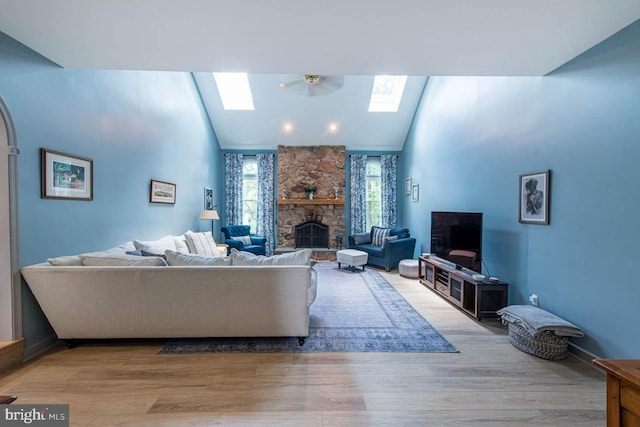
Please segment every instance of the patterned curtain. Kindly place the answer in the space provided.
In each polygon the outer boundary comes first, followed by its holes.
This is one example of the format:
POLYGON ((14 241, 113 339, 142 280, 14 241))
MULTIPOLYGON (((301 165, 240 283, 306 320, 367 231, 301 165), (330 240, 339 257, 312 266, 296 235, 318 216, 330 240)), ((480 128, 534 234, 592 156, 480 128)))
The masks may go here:
POLYGON ((397 185, 396 181, 397 175, 397 155, 381 155, 381 189, 382 193, 381 206, 381 221, 383 227, 396 227, 397 215, 397 185))
POLYGON ((351 234, 360 234, 366 232, 366 171, 367 155, 351 154, 350 185, 351 234))
POLYGON ((258 154, 256 157, 258 163, 257 226, 256 234, 266 237, 266 241, 265 256, 272 256, 274 248, 274 160, 274 154, 258 154))
POLYGON ((225 220, 227 225, 242 224, 243 212, 242 206, 243 204, 242 192, 243 182, 243 155, 234 153, 225 153, 225 185, 226 189, 225 196, 225 220))

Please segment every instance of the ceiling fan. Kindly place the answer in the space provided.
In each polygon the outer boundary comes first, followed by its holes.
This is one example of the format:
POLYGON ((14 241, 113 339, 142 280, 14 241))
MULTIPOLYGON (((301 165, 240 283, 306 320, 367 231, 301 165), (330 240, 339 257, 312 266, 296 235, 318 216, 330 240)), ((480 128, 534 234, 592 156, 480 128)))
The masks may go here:
POLYGON ((344 83, 344 76, 337 76, 313 74, 304 74, 303 78, 284 83, 280 83, 280 87, 293 93, 311 97, 327 95, 336 91, 343 87, 344 83))

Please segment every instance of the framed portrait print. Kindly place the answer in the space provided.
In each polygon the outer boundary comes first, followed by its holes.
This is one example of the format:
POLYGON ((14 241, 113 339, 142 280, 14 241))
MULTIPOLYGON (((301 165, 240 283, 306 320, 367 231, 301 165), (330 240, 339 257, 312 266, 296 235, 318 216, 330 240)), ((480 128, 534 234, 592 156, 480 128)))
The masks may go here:
POLYGON ((213 210, 214 206, 213 205, 213 190, 210 188, 206 188, 205 186, 204 191, 204 210, 213 210))
POLYGON ((519 180, 519 222, 529 224, 538 224, 549 225, 549 219, 550 183, 550 170, 546 170, 541 172, 529 173, 520 175, 519 180))
POLYGON ((41 198, 52 199, 71 199, 87 201, 93 200, 93 162, 91 159, 75 156, 41 148, 40 152, 41 156, 41 198))
POLYGON ((407 195, 411 194, 412 190, 412 178, 410 177, 405 179, 405 194, 407 195))
POLYGON ((419 184, 416 184, 412 186, 412 201, 417 202, 419 199, 419 184))
POLYGON ((152 203, 175 204, 176 200, 176 184, 171 183, 162 181, 155 180, 151 180, 150 187, 150 202, 152 203))

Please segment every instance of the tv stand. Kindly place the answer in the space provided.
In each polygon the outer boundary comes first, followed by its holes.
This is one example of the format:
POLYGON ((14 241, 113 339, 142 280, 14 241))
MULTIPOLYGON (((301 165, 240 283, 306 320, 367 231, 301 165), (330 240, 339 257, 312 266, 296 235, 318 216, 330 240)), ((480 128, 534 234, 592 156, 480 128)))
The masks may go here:
POLYGON ((458 269, 447 261, 434 256, 426 257, 421 256, 418 260, 419 271, 418 276, 421 283, 435 292, 455 306, 478 320, 485 318, 495 318, 499 317, 496 312, 507 305, 508 297, 508 284, 502 281, 493 282, 486 279, 480 282, 473 280, 472 275, 476 273, 466 268, 458 269))

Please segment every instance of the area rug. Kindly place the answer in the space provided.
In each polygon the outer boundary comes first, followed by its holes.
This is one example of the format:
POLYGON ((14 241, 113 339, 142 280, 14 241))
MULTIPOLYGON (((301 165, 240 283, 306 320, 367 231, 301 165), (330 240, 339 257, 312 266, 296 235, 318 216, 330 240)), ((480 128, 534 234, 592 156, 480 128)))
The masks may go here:
POLYGON ((449 342, 407 302, 379 272, 371 269, 361 270, 339 269, 336 262, 319 262, 315 267, 318 273, 318 288, 316 301, 311 306, 309 336, 301 347, 296 337, 250 338, 223 338, 177 339, 168 342, 160 349, 159 354, 180 354, 214 352, 458 352, 456 348, 449 342))

